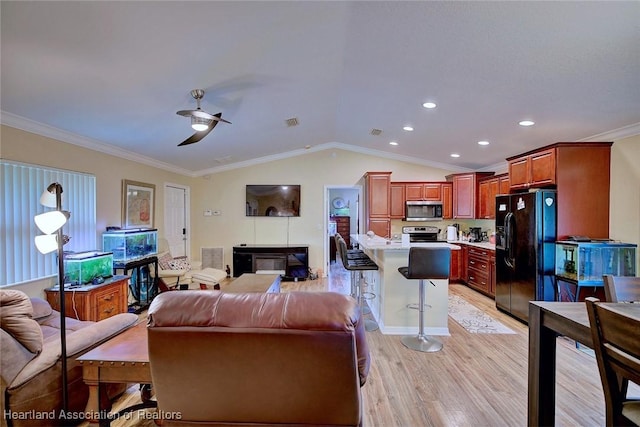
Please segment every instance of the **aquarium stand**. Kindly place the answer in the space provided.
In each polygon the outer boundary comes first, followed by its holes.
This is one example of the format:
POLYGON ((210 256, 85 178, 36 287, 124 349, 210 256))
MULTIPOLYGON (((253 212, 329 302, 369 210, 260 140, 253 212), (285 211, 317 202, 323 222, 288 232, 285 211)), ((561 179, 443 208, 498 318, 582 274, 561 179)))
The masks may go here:
POLYGON ((123 275, 127 275, 131 270, 130 279, 129 290, 135 302, 129 305, 129 311, 138 314, 146 309, 150 304, 153 299, 158 293, 158 260, 157 256, 151 256, 140 259, 121 263, 114 262, 114 274, 121 270, 123 275), (154 275, 150 274, 150 268, 154 268, 154 275))

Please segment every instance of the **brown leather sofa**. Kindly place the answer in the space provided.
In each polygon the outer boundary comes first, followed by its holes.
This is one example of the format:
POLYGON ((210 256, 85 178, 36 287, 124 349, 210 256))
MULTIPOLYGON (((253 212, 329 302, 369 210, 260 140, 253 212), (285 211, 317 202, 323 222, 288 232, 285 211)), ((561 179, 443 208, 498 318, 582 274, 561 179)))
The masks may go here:
POLYGON ((183 291, 164 293, 155 298, 148 312, 149 358, 154 387, 158 403, 158 414, 164 418, 162 426, 209 425, 223 426, 246 425, 290 426, 295 425, 354 426, 362 424, 362 406, 361 389, 367 378, 370 362, 363 321, 355 300, 349 296, 327 292, 302 292, 262 294, 258 293, 235 294, 216 291, 183 291))

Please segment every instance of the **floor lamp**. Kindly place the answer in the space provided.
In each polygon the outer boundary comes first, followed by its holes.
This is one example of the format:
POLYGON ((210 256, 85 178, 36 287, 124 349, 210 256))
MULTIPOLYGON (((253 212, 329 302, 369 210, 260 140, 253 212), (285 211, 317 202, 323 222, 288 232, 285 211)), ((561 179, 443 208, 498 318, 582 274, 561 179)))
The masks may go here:
POLYGON ((40 203, 46 207, 56 208, 55 209, 35 216, 34 220, 39 229, 46 235, 35 236, 35 244, 39 252, 43 254, 50 253, 57 250, 60 321, 61 365, 62 373, 62 408, 66 414, 68 407, 67 370, 66 337, 65 310, 64 275, 64 258, 63 245, 68 242, 69 237, 62 234, 62 228, 70 216, 70 213, 62 210, 62 186, 58 183, 51 183, 40 197, 40 203))

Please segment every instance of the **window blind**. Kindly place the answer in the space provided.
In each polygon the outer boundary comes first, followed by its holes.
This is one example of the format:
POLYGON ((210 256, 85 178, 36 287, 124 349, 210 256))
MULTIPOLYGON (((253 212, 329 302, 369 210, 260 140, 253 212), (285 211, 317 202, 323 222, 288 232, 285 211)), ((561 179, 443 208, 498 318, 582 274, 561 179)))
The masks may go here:
POLYGON ((0 160, 1 195, 0 206, 0 287, 44 278, 57 275, 57 252, 44 255, 40 254, 34 244, 34 238, 41 234, 33 219, 35 215, 52 210, 39 204, 40 196, 52 182, 59 182, 63 187, 62 208, 72 214, 63 228, 63 234, 70 236, 70 241, 64 246, 64 250, 78 252, 97 249, 96 242, 96 179, 93 175, 8 161, 0 160))

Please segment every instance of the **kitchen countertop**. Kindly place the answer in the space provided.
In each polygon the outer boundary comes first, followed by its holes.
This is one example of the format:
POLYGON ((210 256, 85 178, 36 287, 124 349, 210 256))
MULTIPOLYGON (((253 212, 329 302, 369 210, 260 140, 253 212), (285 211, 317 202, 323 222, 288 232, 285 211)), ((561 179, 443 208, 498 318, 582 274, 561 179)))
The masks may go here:
POLYGON ((418 243, 411 243, 410 246, 404 246, 401 241, 393 240, 381 237, 376 235, 372 237, 370 237, 365 234, 354 234, 350 236, 353 241, 358 243, 363 249, 376 250, 407 250, 412 246, 421 247, 425 246, 432 247, 447 247, 453 250, 462 249, 454 242, 440 242, 418 243))
POLYGON ((455 244, 462 244, 481 248, 491 250, 495 250, 495 245, 494 243, 486 242, 479 242, 461 241, 455 240, 457 241, 448 241, 448 243, 455 244))

